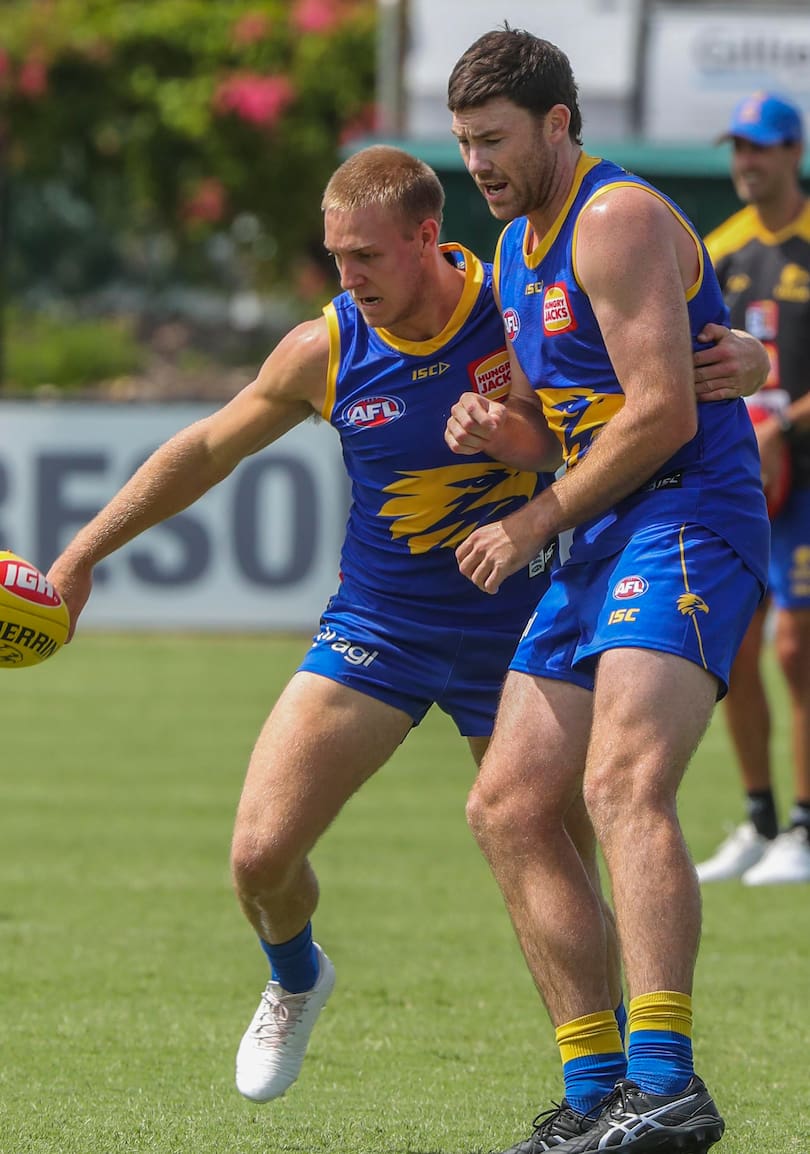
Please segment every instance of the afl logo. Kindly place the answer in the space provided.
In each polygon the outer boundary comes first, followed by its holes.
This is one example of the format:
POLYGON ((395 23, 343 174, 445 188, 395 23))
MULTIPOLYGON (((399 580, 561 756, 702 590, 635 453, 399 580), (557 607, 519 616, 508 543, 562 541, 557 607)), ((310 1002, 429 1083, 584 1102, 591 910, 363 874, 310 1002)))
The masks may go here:
POLYGON ((405 403, 396 397, 382 396, 367 398, 359 401, 353 402, 344 409, 343 418, 347 423, 357 428, 365 428, 381 426, 396 420, 405 413, 405 403))
POLYGON ((612 595, 614 599, 621 600, 630 599, 641 596, 648 590, 649 586, 647 580, 640 576, 636 575, 632 575, 621 579, 614 587, 612 595))
POLYGON ((520 329, 520 319, 517 311, 513 308, 509 308, 503 313, 503 318, 506 335, 510 341, 514 341, 518 336, 520 329))

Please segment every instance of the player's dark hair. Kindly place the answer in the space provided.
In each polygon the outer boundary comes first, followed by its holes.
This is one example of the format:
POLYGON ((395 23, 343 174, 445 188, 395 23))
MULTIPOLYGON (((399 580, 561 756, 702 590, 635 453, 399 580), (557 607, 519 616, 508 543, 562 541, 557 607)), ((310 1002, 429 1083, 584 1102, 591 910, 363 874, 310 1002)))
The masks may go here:
POLYGON ((385 145, 374 145, 352 155, 333 174, 326 186, 322 201, 322 210, 349 212, 377 205, 399 212, 408 225, 417 225, 426 219, 434 219, 441 227, 445 198, 444 190, 434 170, 425 163, 404 150, 385 145))
POLYGON ((448 84, 448 108, 454 113, 479 106, 495 98, 504 97, 541 118, 559 103, 570 109, 569 138, 581 145, 582 119, 578 101, 578 90, 568 58, 557 46, 526 31, 511 28, 506 23, 504 28, 484 34, 465 51, 452 70, 448 84))

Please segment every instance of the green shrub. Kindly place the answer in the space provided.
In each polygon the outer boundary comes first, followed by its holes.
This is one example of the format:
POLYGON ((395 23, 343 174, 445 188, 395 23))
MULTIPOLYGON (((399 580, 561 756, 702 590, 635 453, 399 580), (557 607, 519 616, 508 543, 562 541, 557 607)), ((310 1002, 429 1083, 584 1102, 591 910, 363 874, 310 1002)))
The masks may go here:
POLYGON ((110 320, 93 320, 55 319, 40 314, 36 315, 15 312, 7 320, 5 357, 6 363, 6 390, 11 393, 34 391, 44 386, 52 386, 62 389, 80 388, 140 371, 146 356, 126 323, 110 320))

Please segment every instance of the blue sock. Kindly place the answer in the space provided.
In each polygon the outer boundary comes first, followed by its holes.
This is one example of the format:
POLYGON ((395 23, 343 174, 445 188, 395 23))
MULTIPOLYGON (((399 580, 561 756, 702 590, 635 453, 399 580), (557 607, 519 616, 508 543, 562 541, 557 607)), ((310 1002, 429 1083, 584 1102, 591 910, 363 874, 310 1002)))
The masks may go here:
POLYGON ((271 944, 259 938, 260 944, 272 967, 273 980, 277 982, 289 993, 300 993, 310 989, 315 985, 319 972, 319 964, 317 955, 312 939, 312 927, 309 921, 302 931, 287 942, 276 944, 271 944))
POLYGON ((619 1003, 614 1012, 619 1033, 623 1047, 626 1043, 627 1021, 627 1011, 623 999, 619 1003))
POLYGON ((612 1011, 601 1011, 572 1020, 556 1028, 556 1038, 561 1054, 566 1101, 573 1109, 582 1114, 589 1113, 612 1091, 617 1081, 624 1077, 626 1070, 626 1060, 615 1017, 612 1011))
POLYGON ((688 1084, 694 1073, 691 1032, 692 1026, 692 1005, 690 995, 669 991, 657 991, 631 999, 629 1010, 628 1079, 637 1083, 644 1092, 662 1095, 674 1095, 680 1093, 688 1084))

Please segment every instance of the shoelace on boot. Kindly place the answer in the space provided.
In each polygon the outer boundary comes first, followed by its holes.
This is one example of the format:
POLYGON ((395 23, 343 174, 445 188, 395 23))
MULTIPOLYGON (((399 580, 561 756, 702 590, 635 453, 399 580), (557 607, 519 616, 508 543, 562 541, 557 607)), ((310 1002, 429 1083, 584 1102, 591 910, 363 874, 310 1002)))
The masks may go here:
POLYGON ((262 996, 264 1010, 255 1030, 257 1041, 261 1044, 266 1044, 283 1039, 293 1033, 299 1021, 305 1005, 305 996, 295 994, 280 998, 276 997, 272 991, 266 989, 262 996))

